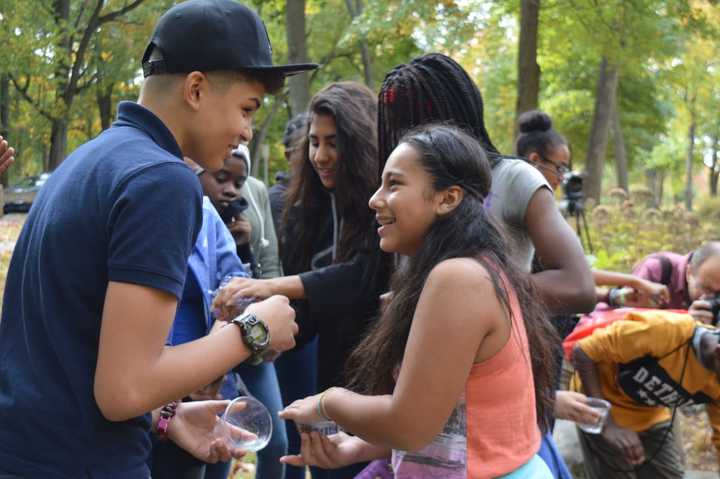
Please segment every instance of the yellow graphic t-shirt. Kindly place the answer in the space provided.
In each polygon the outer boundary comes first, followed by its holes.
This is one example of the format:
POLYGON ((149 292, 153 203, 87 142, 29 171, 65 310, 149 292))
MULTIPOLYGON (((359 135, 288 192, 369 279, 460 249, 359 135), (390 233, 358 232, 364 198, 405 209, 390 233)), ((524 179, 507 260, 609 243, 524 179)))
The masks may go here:
MULTIPOLYGON (((592 335, 578 342, 578 346, 596 363, 604 398, 612 403, 611 414, 614 421, 620 426, 639 432, 644 431, 659 423, 670 420, 671 415, 669 407, 688 404, 708 404, 707 409, 713 429, 713 439, 716 449, 720 451, 720 409, 717 403, 720 398, 720 384, 716 375, 701 364, 692 346, 692 338, 698 325, 690 315, 657 310, 629 313, 627 318, 616 322, 605 328, 595 330, 592 335)), ((575 391, 582 391, 580 377, 576 371, 569 387, 575 391)))

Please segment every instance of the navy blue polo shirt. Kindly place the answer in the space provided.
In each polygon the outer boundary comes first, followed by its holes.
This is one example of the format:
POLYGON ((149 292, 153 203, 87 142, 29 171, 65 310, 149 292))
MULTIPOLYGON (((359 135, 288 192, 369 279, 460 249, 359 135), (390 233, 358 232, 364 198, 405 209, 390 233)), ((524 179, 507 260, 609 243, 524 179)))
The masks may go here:
POLYGON ((153 113, 133 101, 119 104, 118 119, 110 128, 72 153, 49 178, 34 202, 12 256, 5 289, 0 332, 0 471, 25 477, 60 478, 148 478, 146 462, 150 447, 150 414, 122 422, 110 422, 103 417, 94 399, 93 385, 104 300, 109 281, 132 283, 162 290, 181 298, 189 255, 202 223, 202 191, 196 177, 182 161, 182 153, 171 132, 153 113))

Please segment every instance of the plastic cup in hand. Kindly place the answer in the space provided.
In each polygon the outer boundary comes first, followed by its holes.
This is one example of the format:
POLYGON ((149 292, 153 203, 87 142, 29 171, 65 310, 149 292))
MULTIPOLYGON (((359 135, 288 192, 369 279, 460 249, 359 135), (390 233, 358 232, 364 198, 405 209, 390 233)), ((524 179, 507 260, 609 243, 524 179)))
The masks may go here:
POLYGON ((599 419, 593 423, 577 423, 578 427, 586 433, 595 434, 600 434, 603 429, 612 404, 607 401, 602 399, 587 396, 586 405, 597 411, 600 415, 599 419))
POLYGON ((218 424, 220 434, 229 445, 244 451, 253 452, 261 450, 269 443, 272 433, 272 418, 267 408, 258 400, 250 396, 240 396, 231 401, 218 424))

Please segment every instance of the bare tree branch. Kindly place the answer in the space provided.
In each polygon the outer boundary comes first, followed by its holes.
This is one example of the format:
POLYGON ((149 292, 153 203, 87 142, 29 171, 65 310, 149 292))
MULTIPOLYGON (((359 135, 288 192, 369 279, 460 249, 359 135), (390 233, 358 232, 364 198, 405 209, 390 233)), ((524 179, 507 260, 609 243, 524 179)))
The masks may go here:
POLYGON ((97 1, 87 25, 84 31, 72 66, 67 88, 64 93, 64 97, 67 103, 77 92, 77 84, 79 79, 80 69, 84 62, 84 58, 92 36, 99 24, 98 23, 100 12, 103 6, 103 0, 97 0, 97 1))
POLYGON ((80 93, 85 90, 97 83, 99 79, 99 75, 96 71, 92 76, 92 77, 87 80, 83 83, 77 85, 76 90, 77 93, 80 93))
POLYGON ((30 78, 28 75, 26 83, 24 87, 21 86, 13 74, 8 74, 15 88, 28 103, 40 113, 44 117, 49 120, 53 120, 54 118, 48 111, 42 108, 36 100, 29 95, 28 91, 30 84, 30 78))
POLYGON ((86 2, 82 2, 79 12, 75 20, 73 27, 76 31, 77 30, 80 24, 81 19, 84 14, 86 5, 86 2))
POLYGON ((101 16, 98 19, 98 25, 103 24, 114 20, 119 17, 123 16, 125 14, 141 5, 145 0, 134 0, 134 1, 119 9, 101 16))

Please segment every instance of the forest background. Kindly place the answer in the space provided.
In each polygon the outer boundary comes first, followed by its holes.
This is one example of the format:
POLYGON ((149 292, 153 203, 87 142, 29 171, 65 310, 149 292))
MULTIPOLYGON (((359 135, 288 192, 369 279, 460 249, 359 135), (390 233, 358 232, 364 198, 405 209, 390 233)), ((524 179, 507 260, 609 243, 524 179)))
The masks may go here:
MULTIPOLYGON (((486 124, 494 143, 504 152, 512 154, 517 114, 537 107, 551 114, 556 129, 566 136, 571 146, 574 169, 584 172, 590 240, 584 242, 597 267, 626 271, 643 255, 660 250, 688 251, 706 239, 716 238, 720 214, 718 183, 720 168, 720 5, 714 0, 244 0, 265 20, 272 43, 275 63, 313 61, 322 65, 315 73, 293 78, 278 96, 266 98, 256 120, 252 145, 254 175, 272 185, 276 171, 286 169, 281 140, 286 121, 306 107, 312 94, 331 81, 359 80, 377 91, 387 71, 423 53, 438 51, 454 57, 470 72, 484 96, 486 124)), ((68 153, 112 124, 119 100, 136 100, 142 80, 140 60, 153 26, 173 0, 0 0, 0 132, 18 151, 16 163, 0 180, 5 187, 27 176, 55 169, 68 153)), ((718 470, 705 415, 685 419, 681 425, 688 469, 718 470)), ((22 214, 0 218, 0 299, 11 254, 25 218, 22 214)))
MULTIPOLYGON (((597 224, 617 227, 617 222, 591 215, 591 231, 601 249, 597 257, 601 266, 628 267, 637 254, 656 247, 681 249, 713 234, 712 227, 720 217, 718 190, 720 135, 720 6, 711 0, 245 0, 266 21, 276 63, 312 61, 322 64, 317 72, 292 78, 280 95, 267 98, 257 117, 252 145, 254 175, 272 185, 276 171, 286 169, 281 142, 285 121, 306 108, 311 95, 330 81, 358 80, 377 90, 388 70, 420 54, 439 50, 458 60, 471 74, 484 96, 486 121, 492 140, 503 152, 512 153, 517 114, 537 107, 551 114, 556 129, 566 136, 571 146, 574 169, 585 172, 585 191, 591 205, 606 204, 609 212, 638 221, 621 225, 631 237, 648 222, 647 214, 628 214, 628 208, 638 204, 649 211, 650 219, 668 227, 668 236, 651 235, 650 244, 629 249, 615 234, 605 239, 614 241, 616 252, 607 249, 597 224), (676 227, 691 228, 697 219, 702 228, 687 232, 688 240, 677 246, 676 227), (662 214, 680 208, 685 213, 662 214)), ((18 149, 17 162, 0 180, 5 187, 28 175, 53 170, 70 151, 112 124, 118 100, 136 100, 142 80, 139 61, 156 20, 174 2, 169 0, 0 0, 0 132, 18 149)))

